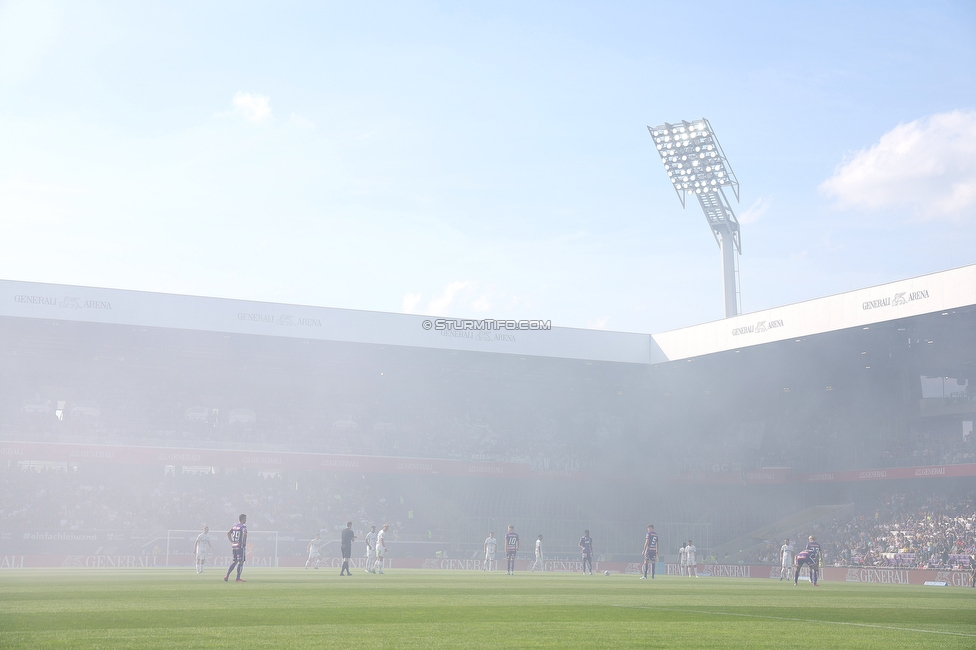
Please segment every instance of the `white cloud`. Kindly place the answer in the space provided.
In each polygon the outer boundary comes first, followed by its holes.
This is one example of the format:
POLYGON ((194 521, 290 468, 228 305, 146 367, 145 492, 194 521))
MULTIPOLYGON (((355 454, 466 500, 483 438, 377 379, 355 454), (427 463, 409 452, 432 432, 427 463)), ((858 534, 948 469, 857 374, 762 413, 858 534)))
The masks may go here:
POLYGON ((15 0, 0 7, 0 77, 15 81, 21 80, 31 76, 44 56, 53 48, 61 31, 62 20, 60 8, 52 2, 41 0, 15 0))
POLYGON ((742 224, 749 224, 757 222, 762 218, 771 205, 772 200, 761 196, 738 216, 738 221, 742 224))
POLYGON ((269 104, 270 99, 268 96, 246 93, 240 91, 235 94, 232 100, 235 115, 249 122, 256 124, 263 124, 269 122, 272 118, 272 110, 269 104))
POLYGON ((459 293, 470 287, 470 282, 464 281, 455 281, 448 284, 441 295, 429 302, 427 313, 431 315, 440 316, 445 315, 447 311, 451 307, 459 293))
POLYGON ((422 297, 422 293, 408 293, 404 295, 402 303, 402 311, 405 313, 414 313, 422 297))
POLYGON ((435 316, 445 316, 469 318, 489 317, 494 318, 523 318, 534 317, 525 313, 530 301, 527 297, 511 295, 496 289, 494 285, 480 283, 476 281, 455 281, 443 286, 442 290, 424 304, 421 292, 404 294, 402 301, 402 312, 407 313, 418 313, 435 316))
POLYGON ((606 329, 608 325, 610 320, 610 316, 602 316, 604 317, 597 318, 588 322, 587 323, 586 327, 590 329, 596 329, 601 330, 606 329))
POLYGON ((819 189, 836 200, 840 208, 860 207, 875 210, 890 210, 926 220, 947 219, 958 220, 976 214, 976 111, 951 111, 900 125, 883 135, 873 147, 858 152, 837 168, 833 176, 822 183, 819 189))
POLYGON ((475 298, 475 299, 471 304, 472 309, 479 312, 486 312, 493 308, 493 304, 490 295, 486 294, 483 294, 475 298))

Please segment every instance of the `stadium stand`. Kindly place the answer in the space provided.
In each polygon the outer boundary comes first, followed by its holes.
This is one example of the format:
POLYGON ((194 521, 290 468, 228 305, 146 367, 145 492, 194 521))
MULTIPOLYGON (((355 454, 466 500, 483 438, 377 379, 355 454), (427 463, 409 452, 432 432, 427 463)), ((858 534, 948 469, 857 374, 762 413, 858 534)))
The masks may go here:
MULTIPOLYGON (((445 552, 471 555, 488 531, 514 523, 526 534, 545 534, 549 553, 572 555, 582 529, 591 529, 598 552, 625 556, 637 552, 646 523, 657 524, 665 558, 688 536, 697 539, 701 558, 726 554, 728 542, 818 505, 856 503, 909 491, 924 501, 951 486, 971 492, 976 474, 972 430, 976 401, 971 382, 976 352, 976 271, 972 266, 654 335, 574 330, 439 333, 421 326, 423 317, 0 281, 0 547, 43 531, 191 530, 247 510, 257 526, 294 535, 334 531, 351 517, 359 527, 389 519, 399 540, 440 544, 445 552)), ((939 545, 902 552, 897 540, 898 560, 931 561, 939 545)), ((848 538, 830 553, 859 557, 848 538)))
MULTIPOLYGON (((806 534, 815 534, 823 547, 825 563, 836 566, 862 566, 947 569, 970 567, 970 556, 976 554, 976 491, 953 490, 948 494, 927 489, 885 492, 869 502, 860 504, 851 516, 821 522, 797 534, 802 541, 806 534)), ((746 563, 778 565, 781 540, 777 537, 743 558, 746 563)))

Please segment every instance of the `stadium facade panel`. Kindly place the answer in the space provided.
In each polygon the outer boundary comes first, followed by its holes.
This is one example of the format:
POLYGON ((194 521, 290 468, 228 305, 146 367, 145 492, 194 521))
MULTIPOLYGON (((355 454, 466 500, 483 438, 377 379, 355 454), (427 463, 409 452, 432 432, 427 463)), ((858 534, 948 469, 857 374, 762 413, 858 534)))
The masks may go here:
POLYGON ((673 361, 712 354, 720 352, 877 324, 889 321, 976 305, 976 264, 959 268, 747 314, 653 335, 654 341, 668 360, 673 361))
POLYGON ((100 288, 0 280, 0 316, 58 320, 396 346, 575 359, 621 363, 655 364, 874 324, 976 304, 976 265, 972 265, 656 334, 635 333, 555 327, 548 321, 493 321, 365 311, 100 288))
POLYGON ((548 321, 503 321, 443 318, 431 316, 377 312, 99 288, 0 280, 0 316, 148 327, 408 347, 644 364, 666 360, 649 335, 555 327, 548 321))

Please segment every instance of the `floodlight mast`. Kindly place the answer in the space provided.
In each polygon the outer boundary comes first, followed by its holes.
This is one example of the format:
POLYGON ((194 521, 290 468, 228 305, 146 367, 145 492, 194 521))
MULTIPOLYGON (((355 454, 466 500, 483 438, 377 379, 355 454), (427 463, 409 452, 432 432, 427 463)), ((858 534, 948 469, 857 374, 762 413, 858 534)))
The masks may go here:
POLYGON ((740 314, 738 280, 738 256, 741 252, 740 227, 724 191, 730 187, 738 203, 739 197, 739 183, 708 121, 703 118, 692 122, 666 123, 657 127, 647 127, 662 161, 681 203, 685 207, 687 193, 696 197, 722 253, 724 306, 726 318, 740 314))

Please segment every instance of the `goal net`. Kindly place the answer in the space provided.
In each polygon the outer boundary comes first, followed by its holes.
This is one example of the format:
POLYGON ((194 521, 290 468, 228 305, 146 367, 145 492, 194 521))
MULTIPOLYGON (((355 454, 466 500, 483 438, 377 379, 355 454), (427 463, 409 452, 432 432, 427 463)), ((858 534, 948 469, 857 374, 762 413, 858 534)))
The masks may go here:
MULTIPOLYGON (((279 535, 278 531, 261 531, 249 530, 247 534, 246 547, 246 568, 278 567, 279 535)), ((194 544, 201 530, 173 530, 167 530, 165 542, 166 567, 191 567, 195 566, 194 544)), ((226 532, 210 530, 210 545, 203 544, 206 554, 205 566, 228 567, 232 561, 231 545, 226 536, 226 532)))

